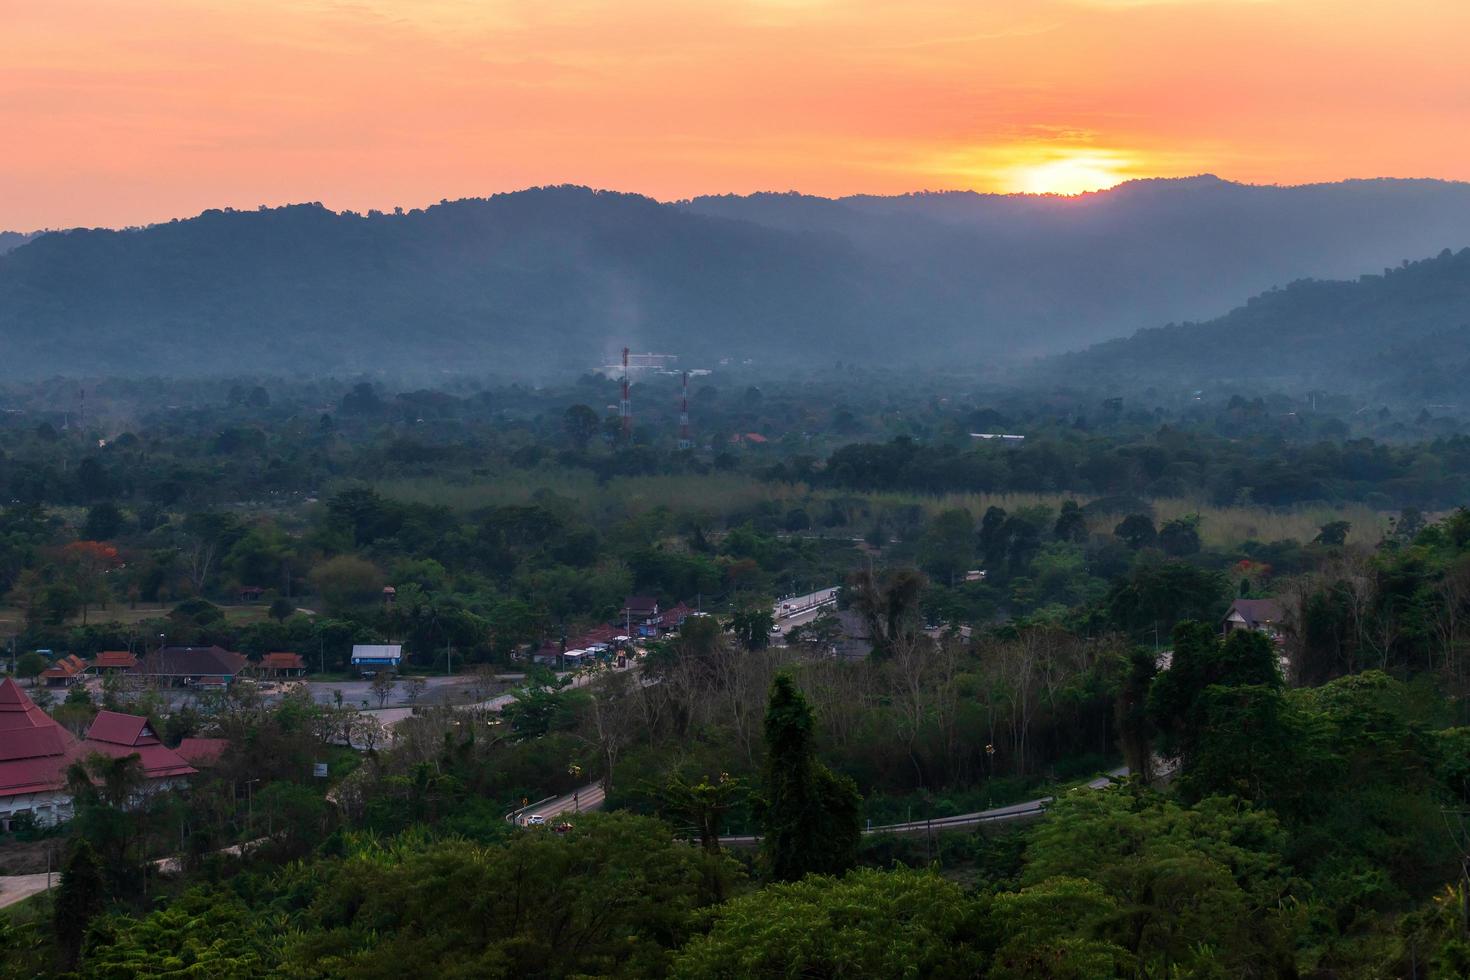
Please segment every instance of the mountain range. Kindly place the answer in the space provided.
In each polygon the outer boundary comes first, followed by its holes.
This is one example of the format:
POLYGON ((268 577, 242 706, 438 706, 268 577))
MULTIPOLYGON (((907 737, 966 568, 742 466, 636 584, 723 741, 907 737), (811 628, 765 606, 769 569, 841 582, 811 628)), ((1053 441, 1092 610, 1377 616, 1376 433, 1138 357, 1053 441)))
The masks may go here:
POLYGON ((1132 182, 1080 197, 938 193, 832 199, 792 194, 705 197, 673 203, 576 187, 541 188, 390 214, 334 212, 315 204, 248 211, 222 210, 138 229, 49 232, 0 250, 0 374, 220 375, 245 373, 478 372, 532 376, 596 366, 622 346, 679 353, 694 364, 732 357, 775 367, 839 361, 979 367, 1057 353, 1174 322, 1207 320, 1280 283, 1353 277, 1470 244, 1470 185, 1428 180, 1373 180, 1293 187, 1244 185, 1207 177, 1132 182))
POLYGON ((1202 323, 1169 324, 1042 362, 1038 373, 1059 381, 1081 378, 1106 379, 1106 384, 1122 389, 1151 385, 1178 387, 1262 387, 1354 393, 1388 401, 1441 402, 1464 408, 1465 379, 1470 373, 1470 252, 1469 248, 1362 276, 1352 281, 1301 280, 1256 296, 1224 316, 1202 323))

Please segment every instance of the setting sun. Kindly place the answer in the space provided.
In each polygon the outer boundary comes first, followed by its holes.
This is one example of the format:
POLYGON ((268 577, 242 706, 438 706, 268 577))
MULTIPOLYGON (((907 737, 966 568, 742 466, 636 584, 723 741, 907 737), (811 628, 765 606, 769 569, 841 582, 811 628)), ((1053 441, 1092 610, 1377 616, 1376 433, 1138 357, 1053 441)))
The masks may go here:
POLYGON ((1073 195, 1109 188, 1129 178, 1122 161, 1118 157, 1097 153, 1080 153, 1074 155, 1016 168, 1013 172, 1009 190, 1033 194, 1073 195))

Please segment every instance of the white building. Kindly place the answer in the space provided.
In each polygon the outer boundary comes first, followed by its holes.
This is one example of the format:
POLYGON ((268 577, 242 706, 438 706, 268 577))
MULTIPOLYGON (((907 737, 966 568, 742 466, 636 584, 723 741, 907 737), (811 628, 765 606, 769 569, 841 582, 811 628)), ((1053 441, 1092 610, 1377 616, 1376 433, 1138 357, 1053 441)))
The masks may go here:
POLYGON ((398 672, 402 662, 402 646, 396 645, 354 645, 350 663, 365 675, 371 675, 381 671, 398 672))

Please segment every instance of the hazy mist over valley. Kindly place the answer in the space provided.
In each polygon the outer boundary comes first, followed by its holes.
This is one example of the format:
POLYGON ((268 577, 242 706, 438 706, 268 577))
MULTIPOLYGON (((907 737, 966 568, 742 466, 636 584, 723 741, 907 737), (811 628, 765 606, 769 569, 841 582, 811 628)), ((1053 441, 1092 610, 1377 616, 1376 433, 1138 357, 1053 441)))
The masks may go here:
MULTIPOLYGON (((529 379, 579 371, 606 361, 620 346, 681 354, 688 364, 749 360, 778 372, 831 363, 964 367, 986 373, 1174 322, 1209 320, 1268 290, 1302 279, 1352 279, 1470 244, 1470 185, 1442 181, 1372 180, 1292 187, 1253 187, 1208 177, 1138 181, 1075 197, 949 193, 831 199, 793 194, 705 197, 669 204, 631 195, 560 186, 451 202, 408 213, 335 213, 313 204, 251 211, 211 211, 194 218, 123 231, 77 230, 11 239, 0 259, 0 340, 6 347, 3 376, 383 372, 424 377, 479 372, 529 379)), ((1463 326, 1467 315, 1458 264, 1420 295, 1403 287, 1385 302, 1403 340, 1463 326)), ((1304 328, 1277 300, 1253 312, 1253 329, 1290 348, 1304 328)), ((1280 381, 1289 362, 1272 358, 1271 377, 1280 381)))
POLYGON ((4 5, 0 50, 0 980, 592 980, 1466 980, 1470 973, 1470 7, 1466 0, 576 0, 370 0, 135 3, 50 0, 4 5))

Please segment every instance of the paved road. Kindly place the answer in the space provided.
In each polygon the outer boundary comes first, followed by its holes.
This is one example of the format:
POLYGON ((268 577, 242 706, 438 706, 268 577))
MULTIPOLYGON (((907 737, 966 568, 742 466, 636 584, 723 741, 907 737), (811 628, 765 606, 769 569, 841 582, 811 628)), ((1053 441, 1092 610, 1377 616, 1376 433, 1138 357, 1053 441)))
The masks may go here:
POLYGON ((43 891, 60 881, 60 872, 50 874, 42 873, 24 875, 0 876, 0 908, 8 907, 43 891))
MULTIPOLYGON (((943 830, 953 830, 993 823, 1014 822, 1040 816, 1055 797, 1044 797, 966 814, 870 827, 864 830, 863 834, 912 834, 943 830)), ((554 822, 551 818, 570 812, 600 809, 605 799, 600 783, 594 783, 569 795, 532 804, 509 813, 506 819, 524 827, 528 818, 536 814, 545 817, 548 823, 554 822)), ((1093 790, 1107 789, 1117 779, 1127 777, 1128 767, 1119 767, 1077 788, 1093 790)), ((719 838, 722 843, 730 845, 752 845, 759 842, 760 837, 755 835, 729 835, 719 838)))
MULTIPOLYGON (((479 701, 465 702, 421 700, 420 706, 449 706, 462 711, 485 711, 498 712, 517 699, 513 691, 479 701)), ((414 715, 414 708, 405 706, 384 708, 369 707, 362 709, 363 713, 376 719, 387 731, 388 740, 392 739, 392 728, 414 715)), ((595 675, 591 672, 578 672, 571 675, 567 688, 583 687, 592 682, 595 675)), ((636 671, 640 664, 635 660, 625 671, 636 671)), ((364 745, 353 743, 353 748, 364 749, 364 745)), ((344 697, 344 704, 352 704, 351 700, 344 697)), ((450 686, 449 679, 445 678, 445 688, 450 686)), ((318 697, 318 701, 330 703, 318 697)), ((565 673, 558 676, 566 677, 565 673)))
POLYGON ((777 601, 773 606, 773 616, 777 623, 795 625, 797 620, 808 621, 818 615, 821 608, 834 602, 838 591, 838 587, 831 587, 800 596, 788 597, 777 601))
POLYGON ((528 819, 534 816, 542 816, 549 825, 559 822, 555 818, 579 812, 586 812, 600 809, 605 800, 605 793, 600 782, 579 789, 568 795, 534 804, 514 812, 514 822, 521 826, 526 826, 528 819))
MULTIPOLYGON (((962 829, 986 824, 1014 822, 1034 818, 1042 814, 1054 798, 1048 796, 1018 803, 960 815, 870 827, 864 830, 863 834, 913 834, 962 829)), ((1123 778, 1129 773, 1127 767, 1120 767, 1078 788, 1098 790, 1111 786, 1114 778, 1123 778)), ((722 843, 732 845, 753 845, 761 839, 754 835, 732 835, 720 837, 722 843)))
POLYGON ((819 617, 832 611, 835 607, 837 588, 833 587, 798 597, 784 599, 777 602, 773 610, 775 629, 772 634, 772 642, 778 645, 785 645, 785 636, 791 629, 811 622, 819 617))

